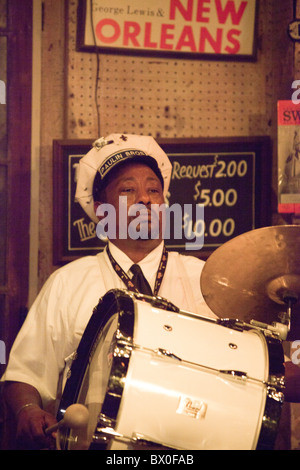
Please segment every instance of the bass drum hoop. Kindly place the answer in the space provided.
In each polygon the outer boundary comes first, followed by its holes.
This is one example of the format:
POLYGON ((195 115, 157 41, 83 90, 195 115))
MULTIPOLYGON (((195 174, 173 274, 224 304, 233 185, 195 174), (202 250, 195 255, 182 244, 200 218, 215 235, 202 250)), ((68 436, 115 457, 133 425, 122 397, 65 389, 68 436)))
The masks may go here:
POLYGON ((284 362, 284 354, 281 340, 272 336, 265 336, 269 363, 269 373, 268 382, 266 385, 266 398, 264 412, 256 450, 273 450, 278 431, 279 423, 281 416, 282 408, 284 400, 285 373, 284 362))

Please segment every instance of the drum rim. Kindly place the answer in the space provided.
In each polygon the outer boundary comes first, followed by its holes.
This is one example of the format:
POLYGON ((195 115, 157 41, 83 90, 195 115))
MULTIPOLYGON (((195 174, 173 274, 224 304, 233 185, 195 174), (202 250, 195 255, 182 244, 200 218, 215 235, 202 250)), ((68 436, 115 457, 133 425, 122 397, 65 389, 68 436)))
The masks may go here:
POLYGON ((266 385, 266 398, 263 416, 262 423, 256 447, 256 450, 272 450, 274 447, 277 435, 284 399, 284 386, 285 378, 284 357, 282 343, 280 340, 273 337, 265 337, 268 352, 269 362, 269 375, 268 382, 266 385))

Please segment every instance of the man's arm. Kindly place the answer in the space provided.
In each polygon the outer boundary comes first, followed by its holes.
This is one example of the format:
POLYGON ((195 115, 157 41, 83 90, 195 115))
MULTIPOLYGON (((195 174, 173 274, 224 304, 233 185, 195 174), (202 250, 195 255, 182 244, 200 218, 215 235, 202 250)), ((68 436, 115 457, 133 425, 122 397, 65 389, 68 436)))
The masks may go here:
POLYGON ((50 426, 56 423, 55 417, 42 409, 42 401, 39 392, 32 386, 25 383, 17 382, 6 382, 4 386, 4 399, 16 418, 17 424, 16 436, 18 447, 29 449, 39 449, 53 447, 53 437, 45 435, 45 429, 50 426))

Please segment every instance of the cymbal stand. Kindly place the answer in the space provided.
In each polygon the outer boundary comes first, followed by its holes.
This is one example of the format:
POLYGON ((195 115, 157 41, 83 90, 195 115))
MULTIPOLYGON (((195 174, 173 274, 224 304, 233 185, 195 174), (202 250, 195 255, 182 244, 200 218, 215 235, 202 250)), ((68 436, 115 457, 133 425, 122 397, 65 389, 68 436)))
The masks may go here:
POLYGON ((280 321, 278 322, 274 322, 270 325, 253 320, 250 321, 250 324, 254 326, 263 330, 271 332, 276 335, 282 340, 286 340, 289 333, 291 329, 292 313, 293 306, 297 303, 298 299, 298 294, 292 291, 286 290, 282 295, 282 300, 285 304, 287 308, 286 311, 279 315, 280 321))

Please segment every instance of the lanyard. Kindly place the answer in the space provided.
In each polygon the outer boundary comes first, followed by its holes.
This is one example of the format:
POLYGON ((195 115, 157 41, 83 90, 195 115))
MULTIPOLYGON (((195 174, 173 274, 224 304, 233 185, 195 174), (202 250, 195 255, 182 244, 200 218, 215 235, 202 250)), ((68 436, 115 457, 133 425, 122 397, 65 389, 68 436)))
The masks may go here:
MULTIPOLYGON (((121 279, 125 284, 128 290, 138 293, 138 291, 132 282, 129 277, 123 270, 113 257, 109 249, 108 244, 106 250, 113 267, 115 271, 121 279)), ((164 276, 168 257, 168 253, 164 245, 162 255, 157 273, 154 289, 154 296, 157 296, 164 276)))

